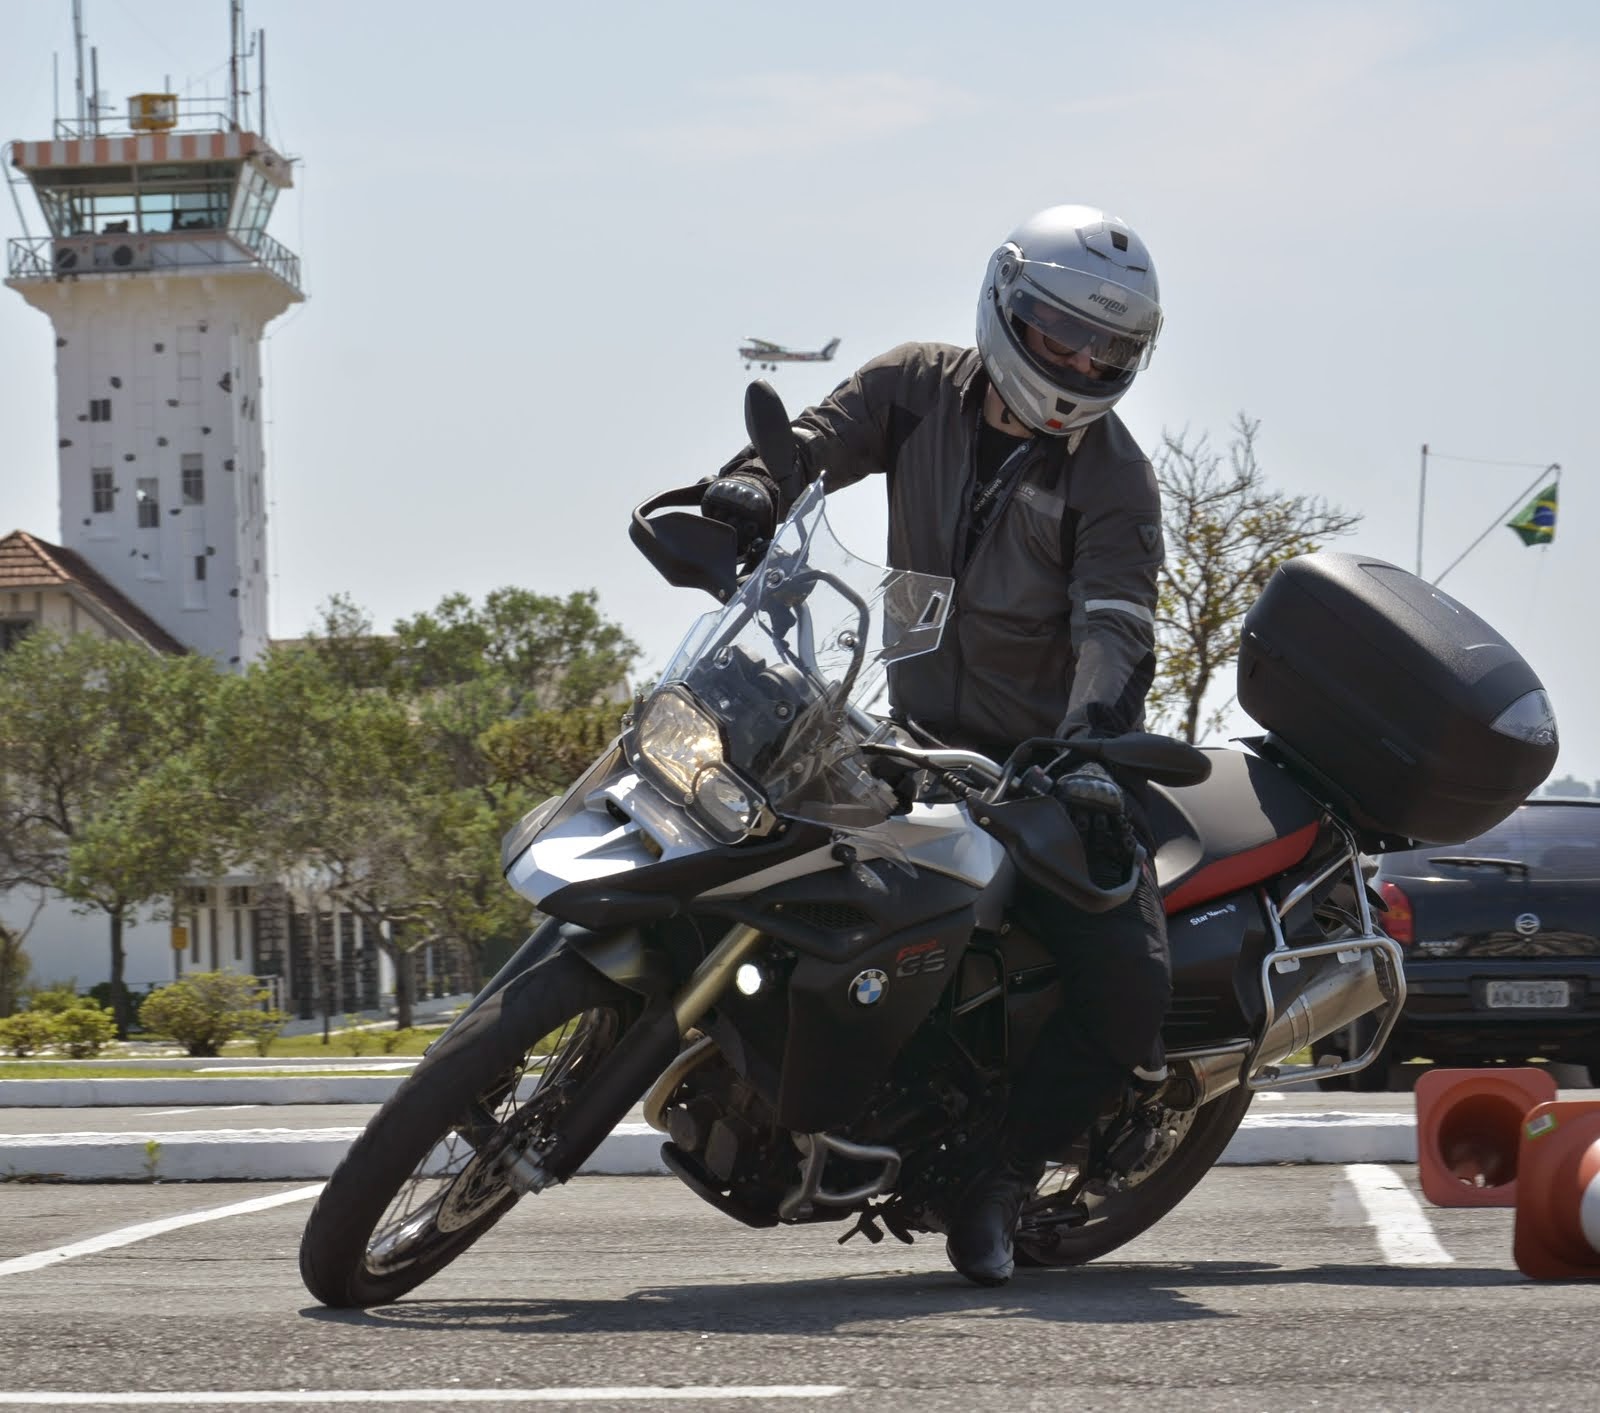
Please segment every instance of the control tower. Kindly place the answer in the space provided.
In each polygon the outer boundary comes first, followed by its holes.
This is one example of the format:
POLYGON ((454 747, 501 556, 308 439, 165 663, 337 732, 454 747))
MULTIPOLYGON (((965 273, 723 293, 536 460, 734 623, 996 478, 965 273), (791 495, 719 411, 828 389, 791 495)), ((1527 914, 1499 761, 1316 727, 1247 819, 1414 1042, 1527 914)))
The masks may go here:
POLYGON ((56 353, 60 543, 73 550, 182 644, 236 670, 264 652, 268 637, 268 557, 259 353, 265 325, 302 297, 298 259, 265 232, 277 195, 292 184, 291 163, 242 121, 238 24, 228 100, 182 99, 171 93, 138 93, 121 114, 84 100, 80 43, 79 117, 57 123, 51 140, 10 142, 3 156, 13 195, 30 188, 48 233, 9 241, 6 284, 53 321, 56 353))

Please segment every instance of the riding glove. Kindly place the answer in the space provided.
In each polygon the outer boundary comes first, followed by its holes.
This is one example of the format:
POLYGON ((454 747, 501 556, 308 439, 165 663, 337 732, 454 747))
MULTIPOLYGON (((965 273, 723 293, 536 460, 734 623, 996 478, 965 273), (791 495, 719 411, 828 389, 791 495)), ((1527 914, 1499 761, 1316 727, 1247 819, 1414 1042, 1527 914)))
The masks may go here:
POLYGON ((1101 888, 1113 888, 1125 883, 1134 866, 1138 846, 1122 790, 1100 764, 1091 762, 1074 765, 1057 778, 1051 792, 1066 808, 1083 843, 1091 879, 1101 888))
POLYGON ((752 469, 728 472, 709 482, 702 496, 701 511, 707 517, 730 525, 736 531, 738 553, 743 554, 755 543, 769 539, 776 528, 778 496, 777 486, 770 478, 752 469))

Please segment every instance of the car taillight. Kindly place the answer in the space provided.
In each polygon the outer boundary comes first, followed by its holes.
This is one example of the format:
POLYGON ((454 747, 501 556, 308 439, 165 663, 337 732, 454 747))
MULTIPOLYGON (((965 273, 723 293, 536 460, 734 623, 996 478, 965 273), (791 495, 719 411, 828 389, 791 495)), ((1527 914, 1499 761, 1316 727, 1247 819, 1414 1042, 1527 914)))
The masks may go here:
POLYGON ((1413 910, 1409 900, 1398 885, 1388 880, 1378 883, 1378 891, 1388 910, 1381 922, 1382 929, 1395 941, 1404 944, 1415 942, 1415 923, 1413 910))

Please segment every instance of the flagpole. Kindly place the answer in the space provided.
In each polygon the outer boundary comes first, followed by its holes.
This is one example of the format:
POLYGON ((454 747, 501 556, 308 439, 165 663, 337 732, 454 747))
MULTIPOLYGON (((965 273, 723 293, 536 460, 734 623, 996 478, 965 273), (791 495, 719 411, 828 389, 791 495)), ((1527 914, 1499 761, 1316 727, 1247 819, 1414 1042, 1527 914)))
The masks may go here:
POLYGON ((1419 503, 1417 525, 1416 575, 1420 578, 1422 574, 1423 532, 1426 476, 1428 452, 1428 446, 1425 442, 1421 447, 1421 461, 1419 483, 1419 503))
POLYGON ((1559 482, 1560 463, 1551 463, 1540 470, 1532 481, 1499 516, 1495 517, 1479 537, 1440 574, 1431 583, 1436 587, 1447 574, 1456 567, 1490 534, 1496 529, 1501 527, 1502 518, 1518 509, 1524 498, 1538 489, 1541 482, 1554 471, 1559 482))

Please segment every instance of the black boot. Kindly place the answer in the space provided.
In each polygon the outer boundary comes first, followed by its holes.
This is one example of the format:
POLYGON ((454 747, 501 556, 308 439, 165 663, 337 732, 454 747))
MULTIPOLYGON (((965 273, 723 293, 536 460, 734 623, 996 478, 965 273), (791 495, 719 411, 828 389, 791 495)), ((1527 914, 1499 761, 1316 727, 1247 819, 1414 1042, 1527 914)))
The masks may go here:
POLYGON ((970 1281, 983 1286, 999 1286, 1010 1280, 1014 1267, 1013 1236, 1023 1204, 1034 1194, 1046 1165, 1041 1161, 1011 1159, 990 1170, 969 1186, 950 1226, 947 1241, 947 1255, 953 1267, 970 1281))

